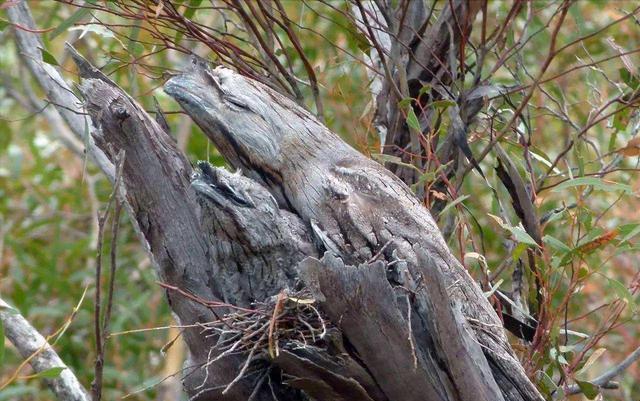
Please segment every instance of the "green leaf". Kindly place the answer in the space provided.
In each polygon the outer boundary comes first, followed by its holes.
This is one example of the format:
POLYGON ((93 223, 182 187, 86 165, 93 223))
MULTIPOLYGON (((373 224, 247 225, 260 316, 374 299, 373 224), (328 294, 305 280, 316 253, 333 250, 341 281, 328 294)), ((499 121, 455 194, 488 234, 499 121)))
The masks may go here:
POLYGON ((431 85, 427 84, 425 84, 420 88, 418 96, 419 97, 424 94, 431 90, 431 85))
POLYGON ((486 299, 487 298, 491 297, 498 289, 501 284, 503 283, 503 279, 501 279, 493 286, 491 287, 489 291, 483 293, 486 299))
POLYGON ((548 374, 544 372, 540 372, 541 378, 540 376, 539 384, 541 388, 541 389, 547 396, 551 396, 558 388, 554 381, 550 376, 551 373, 548 374))
POLYGON ((627 193, 633 193, 632 189, 630 185, 609 181, 600 178, 592 177, 579 177, 564 182, 555 187, 553 191, 557 192, 565 189, 580 186, 592 186, 595 190, 612 191, 623 191, 627 193))
POLYGON ((195 13, 196 9, 200 6, 203 1, 204 0, 190 0, 189 3, 188 7, 184 13, 185 18, 190 19, 192 18, 195 13))
POLYGON ((42 56, 43 61, 51 65, 58 66, 59 66, 59 64, 55 57, 49 53, 49 52, 42 48, 40 48, 40 49, 42 56))
POLYGON ((613 127, 618 131, 624 131, 628 124, 630 120, 631 116, 631 110, 632 109, 628 108, 618 112, 614 115, 613 122, 613 127))
POLYGON ((509 227, 511 228, 507 228, 514 236, 516 240, 516 241, 537 247, 538 245, 532 237, 523 229, 519 227, 509 227))
POLYGON ((640 82, 636 76, 630 73, 628 69, 624 68, 620 68, 619 70, 620 76, 623 82, 629 86, 633 91, 637 90, 640 85, 640 82))
POLYGON ((418 132, 421 132, 421 129, 420 124, 416 115, 413 109, 414 108, 409 108, 406 121, 409 127, 418 132))
POLYGON ((591 400, 595 399, 600 392, 598 387, 594 384, 587 381, 582 381, 576 380, 576 383, 585 397, 591 400))
POLYGON ((630 308, 635 309, 636 304, 632 294, 629 290, 626 285, 617 280, 610 278, 608 278, 609 283, 613 290, 616 294, 619 299, 624 300, 628 304, 630 308))
MULTIPOLYGON (((536 148, 536 152, 532 151, 529 152, 532 157, 537 160, 541 163, 550 168, 552 167, 552 163, 549 161, 549 157, 541 150, 536 148)), ((553 167, 552 171, 560 176, 562 173, 557 167, 553 167)))
POLYGON ((608 146, 608 152, 614 152, 616 148, 617 137, 618 135, 619 130, 617 129, 613 131, 613 132, 610 136, 608 146))
POLYGON ((414 100, 414 99, 410 97, 405 97, 407 98, 404 98, 398 102, 398 107, 400 108, 404 108, 410 106, 414 100))
POLYGON ((625 224, 627 225, 620 226, 618 229, 620 233, 621 234, 625 236, 620 240, 619 245, 624 243, 628 241, 640 233, 640 224, 625 224))
POLYGON ((549 235, 546 235, 542 238, 544 243, 549 245, 550 246, 554 249, 561 252, 566 253, 571 251, 571 248, 569 247, 561 241, 549 235))
POLYGON ((440 215, 444 215, 446 212, 465 200, 471 196, 469 195, 463 195, 446 205, 440 213, 440 215))
POLYGON ((52 40, 77 22, 81 20, 90 13, 91 9, 81 7, 73 14, 68 18, 61 23, 58 27, 49 34, 49 39, 52 40))
MULTIPOLYGON (((190 0, 188 5, 186 9, 183 14, 184 18, 190 20, 193 16, 203 0, 190 0)), ((181 31, 177 31, 174 40, 175 43, 179 43, 183 36, 183 34, 181 31)))
POLYGON ((492 218, 504 229, 509 231, 513 235, 515 240, 519 242, 537 247, 540 247, 535 241, 523 228, 519 227, 514 227, 504 223, 500 217, 491 214, 487 214, 492 218))
POLYGON ((578 175, 583 177, 584 173, 584 148, 585 146, 583 141, 579 140, 574 140, 575 145, 574 148, 574 153, 578 163, 578 175))
POLYGON ((353 33, 352 32, 352 36, 355 41, 356 45, 361 52, 366 53, 372 48, 371 44, 365 35, 358 31, 357 31, 353 33))
POLYGON ((528 247, 527 244, 523 243, 519 243, 514 249, 511 256, 513 260, 517 260, 521 255, 528 247))
POLYGON ((128 48, 129 52, 135 56, 136 57, 140 57, 144 54, 145 50, 145 48, 143 44, 138 42, 131 42, 133 43, 129 43, 129 47, 128 48))
POLYGON ((117 39, 113 32, 104 26, 100 25, 87 25, 85 26, 80 26, 69 28, 69 31, 81 31, 81 37, 85 35, 85 34, 89 32, 94 33, 102 37, 107 38, 114 38, 121 43, 119 39, 117 39))
POLYGON ((592 353, 584 364, 580 369, 580 370, 576 372, 576 375, 580 375, 585 373, 594 363, 606 350, 605 348, 598 348, 592 353))
POLYGON ((10 22, 3 19, 0 19, 0 31, 3 31, 6 27, 11 26, 11 24, 10 22))
POLYGON ((32 376, 32 378, 55 378, 59 377, 62 371, 68 368, 64 367, 53 367, 48 369, 47 369, 36 374, 36 375, 32 376))

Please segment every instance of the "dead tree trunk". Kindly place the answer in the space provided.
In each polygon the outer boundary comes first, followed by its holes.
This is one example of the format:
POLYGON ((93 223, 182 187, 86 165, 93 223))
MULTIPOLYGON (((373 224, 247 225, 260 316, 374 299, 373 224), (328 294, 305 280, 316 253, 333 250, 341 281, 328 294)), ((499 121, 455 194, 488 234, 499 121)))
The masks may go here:
POLYGON ((171 79, 164 88, 210 138, 237 173, 200 163, 195 172, 162 124, 148 116, 136 102, 75 53, 83 81, 81 88, 96 130, 95 143, 112 161, 122 149, 126 153, 121 190, 150 248, 173 311, 187 328, 183 334, 191 355, 184 372, 185 389, 193 400, 311 400, 542 400, 513 353, 498 318, 480 289, 450 252, 429 213, 399 178, 353 149, 298 105, 267 87, 224 68, 212 69, 196 60, 189 72, 171 79))

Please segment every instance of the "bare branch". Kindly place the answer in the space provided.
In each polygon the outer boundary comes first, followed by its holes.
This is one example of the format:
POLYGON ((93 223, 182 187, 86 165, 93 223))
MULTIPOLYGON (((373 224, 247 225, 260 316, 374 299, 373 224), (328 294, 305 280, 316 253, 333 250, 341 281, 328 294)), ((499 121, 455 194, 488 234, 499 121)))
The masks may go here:
POLYGON ((26 62, 27 66, 47 95, 49 101, 55 105, 61 117, 68 125, 73 133, 86 144, 89 155, 103 172, 112 180, 114 176, 114 167, 105 156, 92 142, 89 137, 91 126, 89 119, 84 115, 78 99, 57 69, 53 66, 43 61, 41 50, 44 46, 40 38, 26 1, 21 0, 6 10, 9 20, 16 26, 20 26, 28 29, 16 29, 15 34, 18 47, 26 62))
MULTIPOLYGON (((596 378, 589 381, 591 383, 599 387, 607 387, 612 379, 618 376, 628 368, 640 358, 640 347, 638 347, 620 363, 596 378)), ((564 391, 565 395, 569 395, 581 393, 581 391, 578 385, 571 385, 564 391)))
POLYGON ((50 389, 59 401, 91 401, 87 392, 74 374, 62 360, 44 337, 20 314, 0 298, 0 319, 5 329, 6 336, 37 373, 46 371, 55 368, 61 368, 62 370, 57 378, 45 379, 50 389))

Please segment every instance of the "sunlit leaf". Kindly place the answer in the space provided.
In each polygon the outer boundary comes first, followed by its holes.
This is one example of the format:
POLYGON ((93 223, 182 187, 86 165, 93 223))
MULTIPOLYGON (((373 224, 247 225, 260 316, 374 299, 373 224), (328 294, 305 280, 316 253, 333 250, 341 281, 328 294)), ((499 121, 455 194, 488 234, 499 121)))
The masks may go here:
POLYGON ((48 369, 47 369, 36 374, 30 377, 33 378, 46 378, 50 379, 59 377, 62 371, 68 368, 64 367, 53 367, 48 369))
POLYGON ((409 108, 407 115, 407 119, 406 120, 409 127, 418 132, 421 132, 421 129, 420 124, 416 115, 413 109, 414 108, 409 108))
POLYGON ((595 190, 610 191, 621 191, 631 193, 632 189, 630 185, 610 181, 599 178, 593 177, 579 177, 564 182, 556 186, 553 190, 557 192, 565 189, 570 188, 581 186, 592 186, 595 190))
POLYGON ((503 220, 499 217, 491 214, 487 214, 492 218, 504 229, 509 231, 513 235, 515 240, 519 242, 537 247, 539 246, 533 238, 521 227, 517 227, 511 226, 503 222, 503 220))
POLYGON ((605 348, 598 348, 591 354, 580 370, 576 372, 576 375, 584 374, 597 360, 606 350, 605 348))

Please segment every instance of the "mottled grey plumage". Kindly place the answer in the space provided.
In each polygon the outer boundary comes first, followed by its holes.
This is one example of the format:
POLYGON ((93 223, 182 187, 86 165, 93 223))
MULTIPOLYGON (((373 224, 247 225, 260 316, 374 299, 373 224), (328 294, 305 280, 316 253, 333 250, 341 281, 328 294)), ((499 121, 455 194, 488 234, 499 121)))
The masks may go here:
POLYGON ((278 293, 286 285, 291 289, 295 288, 296 280, 295 265, 307 256, 314 256, 318 254, 312 242, 305 225, 299 217, 288 211, 279 209, 275 199, 266 189, 238 173, 232 173, 223 168, 214 167, 206 162, 200 162, 190 185, 195 189, 201 209, 200 219, 206 234, 212 258, 220 268, 217 279, 223 289, 225 301, 235 305, 248 306, 255 301, 262 301, 278 293))

